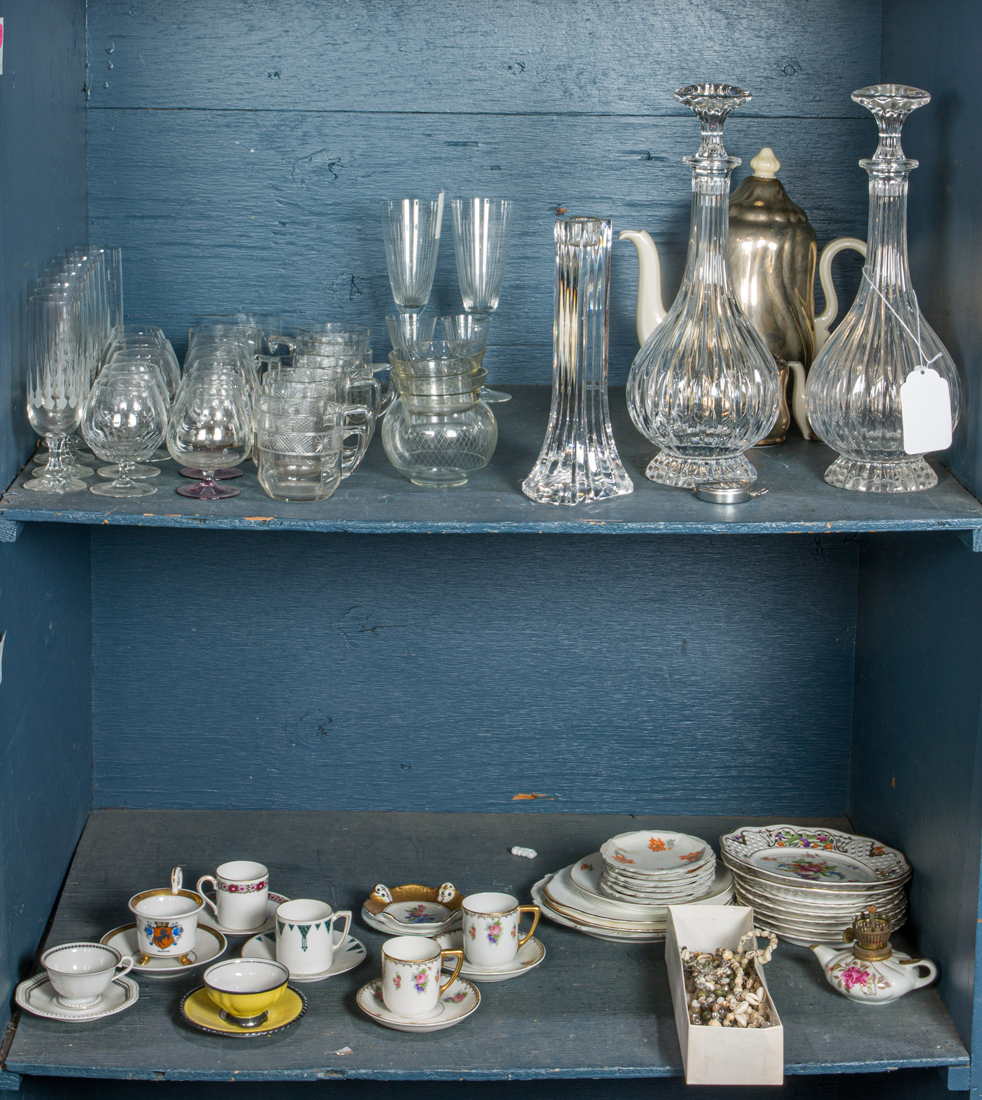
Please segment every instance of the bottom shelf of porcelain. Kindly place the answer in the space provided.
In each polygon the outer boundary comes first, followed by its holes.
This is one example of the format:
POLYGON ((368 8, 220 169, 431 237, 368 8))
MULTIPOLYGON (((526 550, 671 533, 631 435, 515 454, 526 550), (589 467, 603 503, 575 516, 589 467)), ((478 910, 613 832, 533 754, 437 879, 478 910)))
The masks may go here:
MULTIPOLYGON (((109 929, 128 922, 127 899, 139 890, 167 885, 170 867, 183 863, 188 883, 230 859, 260 860, 270 868, 270 889, 289 897, 315 897, 355 912, 351 931, 369 949, 365 963, 345 974, 301 987, 310 1007, 290 1029, 271 1036, 227 1039, 194 1032, 180 1019, 179 1002, 201 981, 200 970, 165 981, 139 978, 140 998, 131 1009, 103 1020, 67 1024, 22 1013, 7 1059, 7 1069, 25 1074, 161 1080, 472 1079, 598 1078, 682 1076, 682 1064, 661 945, 601 942, 543 920, 537 935, 548 950, 544 964, 515 980, 481 986, 481 1007, 459 1026, 422 1036, 384 1029, 363 1015, 354 1000, 358 989, 380 973, 379 949, 385 937, 367 928, 358 915, 374 884, 453 883, 463 892, 503 889, 529 901, 529 887, 542 876, 587 854, 614 833, 660 824, 710 839, 754 820, 714 817, 655 818, 543 813, 462 814, 100 810, 90 814, 46 941, 98 940, 109 929), (512 845, 527 845, 539 851, 534 861, 510 855, 512 845)), ((935 988, 918 991, 886 1007, 870 1008, 850 1002, 830 989, 812 952, 782 943, 766 972, 785 1027, 786 1074, 817 1074, 968 1065, 968 1055, 935 988)), ((844 819, 801 819, 801 823, 849 828, 844 819)), ((228 954, 239 954, 244 939, 232 938, 228 954)))

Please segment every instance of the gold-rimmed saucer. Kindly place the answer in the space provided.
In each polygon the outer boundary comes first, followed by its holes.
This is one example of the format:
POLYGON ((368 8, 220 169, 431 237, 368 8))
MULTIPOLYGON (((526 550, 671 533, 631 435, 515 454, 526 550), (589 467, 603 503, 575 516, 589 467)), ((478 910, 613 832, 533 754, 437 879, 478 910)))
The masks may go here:
POLYGON ((291 1026, 303 1017, 307 1010, 307 1001, 301 992, 288 985, 280 999, 268 1009, 268 1019, 259 1027, 245 1028, 229 1022, 222 1017, 221 1011, 209 995, 205 986, 198 987, 187 994, 181 1001, 180 1012, 184 1021, 197 1030, 214 1035, 238 1037, 251 1037, 273 1034, 291 1026))

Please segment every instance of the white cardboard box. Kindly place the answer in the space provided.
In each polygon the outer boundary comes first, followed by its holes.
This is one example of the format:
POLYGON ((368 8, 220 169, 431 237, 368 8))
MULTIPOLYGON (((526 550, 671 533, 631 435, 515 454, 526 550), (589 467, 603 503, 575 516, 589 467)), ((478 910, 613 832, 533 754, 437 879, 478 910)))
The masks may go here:
POLYGON ((750 907, 682 905, 668 907, 666 943, 666 960, 676 1022, 687 1084, 782 1085, 784 1080, 783 1027, 768 990, 765 976, 766 966, 759 969, 767 996, 772 1027, 751 1029, 691 1025, 679 948, 683 945, 694 951, 712 952, 721 947, 736 948, 742 935, 753 928, 753 911, 750 907))

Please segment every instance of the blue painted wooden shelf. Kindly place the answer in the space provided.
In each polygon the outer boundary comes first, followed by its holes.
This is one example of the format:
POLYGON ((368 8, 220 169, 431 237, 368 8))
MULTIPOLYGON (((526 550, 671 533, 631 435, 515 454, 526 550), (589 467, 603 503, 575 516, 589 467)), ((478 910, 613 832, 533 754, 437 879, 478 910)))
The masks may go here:
MULTIPOLYGON (((195 1033, 179 1020, 178 1005, 185 993, 200 984, 200 972, 168 981, 140 980, 140 999, 132 1009, 106 1021, 68 1026, 22 1013, 6 1063, 8 1070, 26 1074, 155 1080, 260 1081, 335 1079, 420 1080, 678 1077, 682 1067, 661 944, 613 944, 592 939, 543 920, 537 933, 549 952, 542 966, 518 980, 481 987, 482 1002, 475 1016, 458 1027, 423 1037, 385 1030, 364 1017, 353 1000, 358 988, 379 974, 378 952, 384 938, 356 920, 351 930, 369 948, 368 960, 345 976, 301 987, 311 1007, 297 1027, 267 1040, 232 1042, 195 1033)), ((184 863, 186 880, 194 881, 224 859, 250 856, 268 864, 273 888, 289 896, 315 896, 357 913, 375 883, 453 881, 464 893, 493 886, 526 898, 534 881, 594 849, 611 834, 648 825, 677 828, 715 841, 721 833, 761 819, 726 817, 641 817, 622 815, 103 810, 91 813, 53 920, 49 943, 93 938, 129 919, 125 901, 136 890, 166 882, 170 865, 184 863), (540 853, 533 862, 509 855, 513 844, 529 844, 540 853)), ((782 943, 768 969, 769 983, 785 1027, 786 1073, 797 1075, 883 1071, 907 1067, 958 1067, 970 1060, 936 990, 928 988, 874 1012, 833 992, 810 951, 782 943)), ((845 818, 809 818, 801 823, 849 827, 845 818)), ((237 954, 243 940, 233 939, 230 953, 237 954)))
POLYGON ((722 534, 773 534, 952 530, 982 533, 982 504, 938 464, 939 485, 928 492, 893 497, 846 492, 829 487, 821 476, 834 457, 827 447, 795 437, 782 446, 751 451, 761 485, 770 486, 769 494, 742 505, 721 507, 697 500, 691 492, 654 485, 643 474, 655 450, 629 423, 622 389, 611 390, 612 421, 619 450, 635 484, 635 492, 626 498, 573 508, 533 504, 520 491, 521 482, 535 462, 548 419, 550 390, 541 386, 512 386, 514 401, 493 406, 501 428, 498 447, 490 466, 474 475, 466 487, 452 490, 429 490, 412 485, 388 463, 377 434, 363 465, 327 502, 292 505, 268 498, 258 485, 252 463, 246 463, 244 476, 235 482, 241 496, 205 505, 178 495, 175 490, 182 482, 173 463, 164 464, 156 495, 136 501, 112 501, 83 492, 52 498, 26 492, 21 488, 30 471, 25 469, 0 501, 0 523, 47 522, 188 528, 383 533, 722 534))

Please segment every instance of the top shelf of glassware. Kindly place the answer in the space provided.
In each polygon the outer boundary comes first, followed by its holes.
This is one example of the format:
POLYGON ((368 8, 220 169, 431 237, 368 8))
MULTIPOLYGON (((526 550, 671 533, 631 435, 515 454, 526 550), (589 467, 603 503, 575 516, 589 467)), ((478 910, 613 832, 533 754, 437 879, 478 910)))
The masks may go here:
POLYGON ((0 540, 13 540, 19 521, 190 528, 371 533, 766 534, 955 530, 973 532, 974 548, 982 550, 982 504, 936 463, 940 484, 926 492, 884 496, 844 491, 827 486, 822 477, 833 453, 819 444, 791 437, 785 445, 749 452, 759 474, 758 485, 770 487, 768 494, 740 505, 720 506, 700 501, 691 492, 652 484, 643 475, 654 451, 629 422, 622 389, 611 389, 610 402, 615 438, 636 490, 628 497, 571 508, 534 504, 521 493, 520 483, 534 464, 548 419, 550 388, 514 385, 512 402, 493 406, 499 425, 499 444, 490 465, 459 489, 433 490, 413 486, 388 463, 377 433, 362 465, 327 502, 290 504, 270 499, 258 486, 251 462, 245 464, 238 497, 209 503, 186 499, 174 491, 181 480, 173 461, 163 465, 156 495, 134 501, 99 498, 87 491, 51 497, 20 490, 28 468, 0 499, 0 540))

